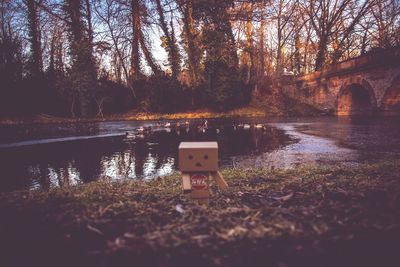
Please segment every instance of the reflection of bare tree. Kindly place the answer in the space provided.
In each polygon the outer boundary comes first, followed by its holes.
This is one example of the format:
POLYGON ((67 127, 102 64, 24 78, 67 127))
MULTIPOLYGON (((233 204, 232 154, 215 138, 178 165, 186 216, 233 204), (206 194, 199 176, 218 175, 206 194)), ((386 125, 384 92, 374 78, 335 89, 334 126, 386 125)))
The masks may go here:
POLYGON ((131 173, 135 174, 134 171, 134 169, 132 169, 132 165, 134 165, 134 160, 135 160, 133 156, 130 152, 131 151, 126 151, 126 153, 128 156, 128 167, 126 172, 127 176, 130 176, 131 173))
POLYGON ((72 176, 71 178, 68 169, 68 165, 63 165, 65 166, 60 166, 57 168, 55 168, 55 172, 56 171, 59 184, 60 187, 68 187, 73 183, 72 179, 74 178, 72 176))
MULTIPOLYGON (((181 141, 218 141, 220 148, 220 159, 225 160, 237 155, 260 153, 273 149, 286 140, 281 131, 272 128, 258 129, 251 127, 247 129, 241 129, 235 128, 233 122, 228 120, 220 121, 210 121, 208 127, 199 129, 195 123, 191 123, 190 128, 183 127, 177 128, 172 127, 170 132, 162 131, 154 131, 134 139, 135 143, 132 143, 132 139, 115 138, 99 139, 88 141, 78 141, 66 143, 58 143, 42 146, 35 146, 15 151, 6 155, 0 153, 1 162, 5 164, 5 172, 9 178, 10 187, 27 188, 32 184, 29 179, 36 179, 37 183, 44 189, 57 185, 62 187, 72 185, 77 178, 82 182, 92 181, 101 176, 108 175, 114 178, 121 177, 141 177, 145 175, 164 174, 177 167, 177 147, 181 141), (38 166, 35 171, 31 166, 38 166), (23 180, 19 177, 29 177, 23 180)), ((74 132, 90 131, 91 127, 74 124, 74 132)), ((198 125, 204 125, 203 121, 199 121, 198 125)), ((91 130, 95 131, 97 125, 91 130)))
POLYGON ((133 150, 135 157, 135 173, 137 177, 141 177, 143 175, 144 171, 144 165, 146 161, 146 158, 148 151, 147 147, 144 140, 138 140, 136 144, 133 149, 133 150))
POLYGON ((132 150, 132 146, 128 149, 123 150, 125 151, 118 152, 112 157, 112 161, 114 161, 116 166, 116 170, 115 171, 118 176, 128 177, 132 175, 132 172, 135 172, 132 169, 132 165, 134 161, 135 158, 132 150))
POLYGON ((115 172, 117 176, 120 176, 125 174, 127 168, 125 160, 125 156, 123 152, 118 152, 113 156, 111 160, 115 161, 116 168, 115 172))
POLYGON ((75 159, 76 168, 80 174, 80 181, 87 182, 95 180, 100 176, 101 171, 101 160, 105 152, 98 148, 99 144, 97 142, 102 142, 100 140, 96 142, 83 142, 77 149, 78 150, 75 159))
POLYGON ((49 189, 51 184, 50 179, 50 175, 49 170, 47 164, 43 163, 42 162, 39 166, 40 174, 39 182, 42 189, 47 190, 49 189))
POLYGON ((134 158, 131 152, 131 148, 130 150, 125 150, 124 153, 124 162, 126 162, 125 169, 124 173, 126 177, 130 176, 130 175, 132 172, 132 164, 133 164, 135 159, 134 158))

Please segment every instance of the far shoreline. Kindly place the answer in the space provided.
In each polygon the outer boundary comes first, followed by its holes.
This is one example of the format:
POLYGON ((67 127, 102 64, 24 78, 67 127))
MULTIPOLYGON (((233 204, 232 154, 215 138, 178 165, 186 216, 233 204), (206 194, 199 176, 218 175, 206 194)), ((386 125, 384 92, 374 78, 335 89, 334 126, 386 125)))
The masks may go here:
POLYGON ((222 112, 220 112, 207 109, 200 109, 184 112, 166 114, 147 112, 142 112, 135 110, 120 114, 107 115, 103 117, 81 118, 61 117, 45 114, 40 114, 29 116, 19 116, 4 118, 0 118, 0 126, 15 125, 40 124, 78 123, 82 122, 85 123, 108 122, 117 121, 145 121, 168 120, 200 119, 236 118, 268 118, 291 117, 305 117, 326 116, 326 114, 314 112, 303 114, 291 114, 285 113, 279 110, 268 110, 264 108, 248 106, 222 112))

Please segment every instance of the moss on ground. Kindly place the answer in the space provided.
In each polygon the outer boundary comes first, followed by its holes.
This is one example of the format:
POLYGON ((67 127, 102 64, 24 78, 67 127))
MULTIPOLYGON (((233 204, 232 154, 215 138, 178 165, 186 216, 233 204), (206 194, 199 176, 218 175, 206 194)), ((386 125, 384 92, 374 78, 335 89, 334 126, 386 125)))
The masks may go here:
POLYGON ((214 188, 212 203, 208 208, 193 204, 188 197, 182 194, 179 174, 148 182, 134 181, 112 181, 105 179, 83 185, 46 191, 23 191, 0 194, 0 236, 0 266, 42 266, 46 265, 61 266, 202 266, 328 266, 399 266, 400 224, 400 160, 391 160, 382 162, 343 168, 327 167, 313 168, 305 166, 290 170, 227 169, 223 173, 230 186, 229 191, 221 192, 214 188))

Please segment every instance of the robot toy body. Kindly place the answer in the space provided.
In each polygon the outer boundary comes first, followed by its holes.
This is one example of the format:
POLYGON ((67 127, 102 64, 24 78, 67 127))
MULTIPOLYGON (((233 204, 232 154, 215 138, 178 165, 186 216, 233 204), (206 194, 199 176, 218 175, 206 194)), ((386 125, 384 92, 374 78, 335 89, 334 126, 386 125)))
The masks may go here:
POLYGON ((191 198, 200 204, 208 205, 210 197, 209 177, 211 176, 221 190, 225 190, 228 186, 220 172, 218 172, 218 146, 217 142, 181 142, 179 146, 179 167, 182 173, 182 181, 184 193, 191 193, 191 198))

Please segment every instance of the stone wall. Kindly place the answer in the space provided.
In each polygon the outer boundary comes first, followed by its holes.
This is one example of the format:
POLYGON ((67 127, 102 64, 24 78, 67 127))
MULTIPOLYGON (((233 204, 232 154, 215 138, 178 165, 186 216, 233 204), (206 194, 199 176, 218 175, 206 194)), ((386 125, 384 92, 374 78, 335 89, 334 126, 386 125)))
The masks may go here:
POLYGON ((330 110, 340 115, 346 115, 362 113, 369 109, 371 113, 382 112, 386 114, 400 114, 400 47, 371 54, 330 66, 321 71, 298 77, 283 77, 277 84, 283 92, 301 101, 315 106, 323 110, 330 110), (365 95, 369 97, 369 102, 362 101, 365 95))

